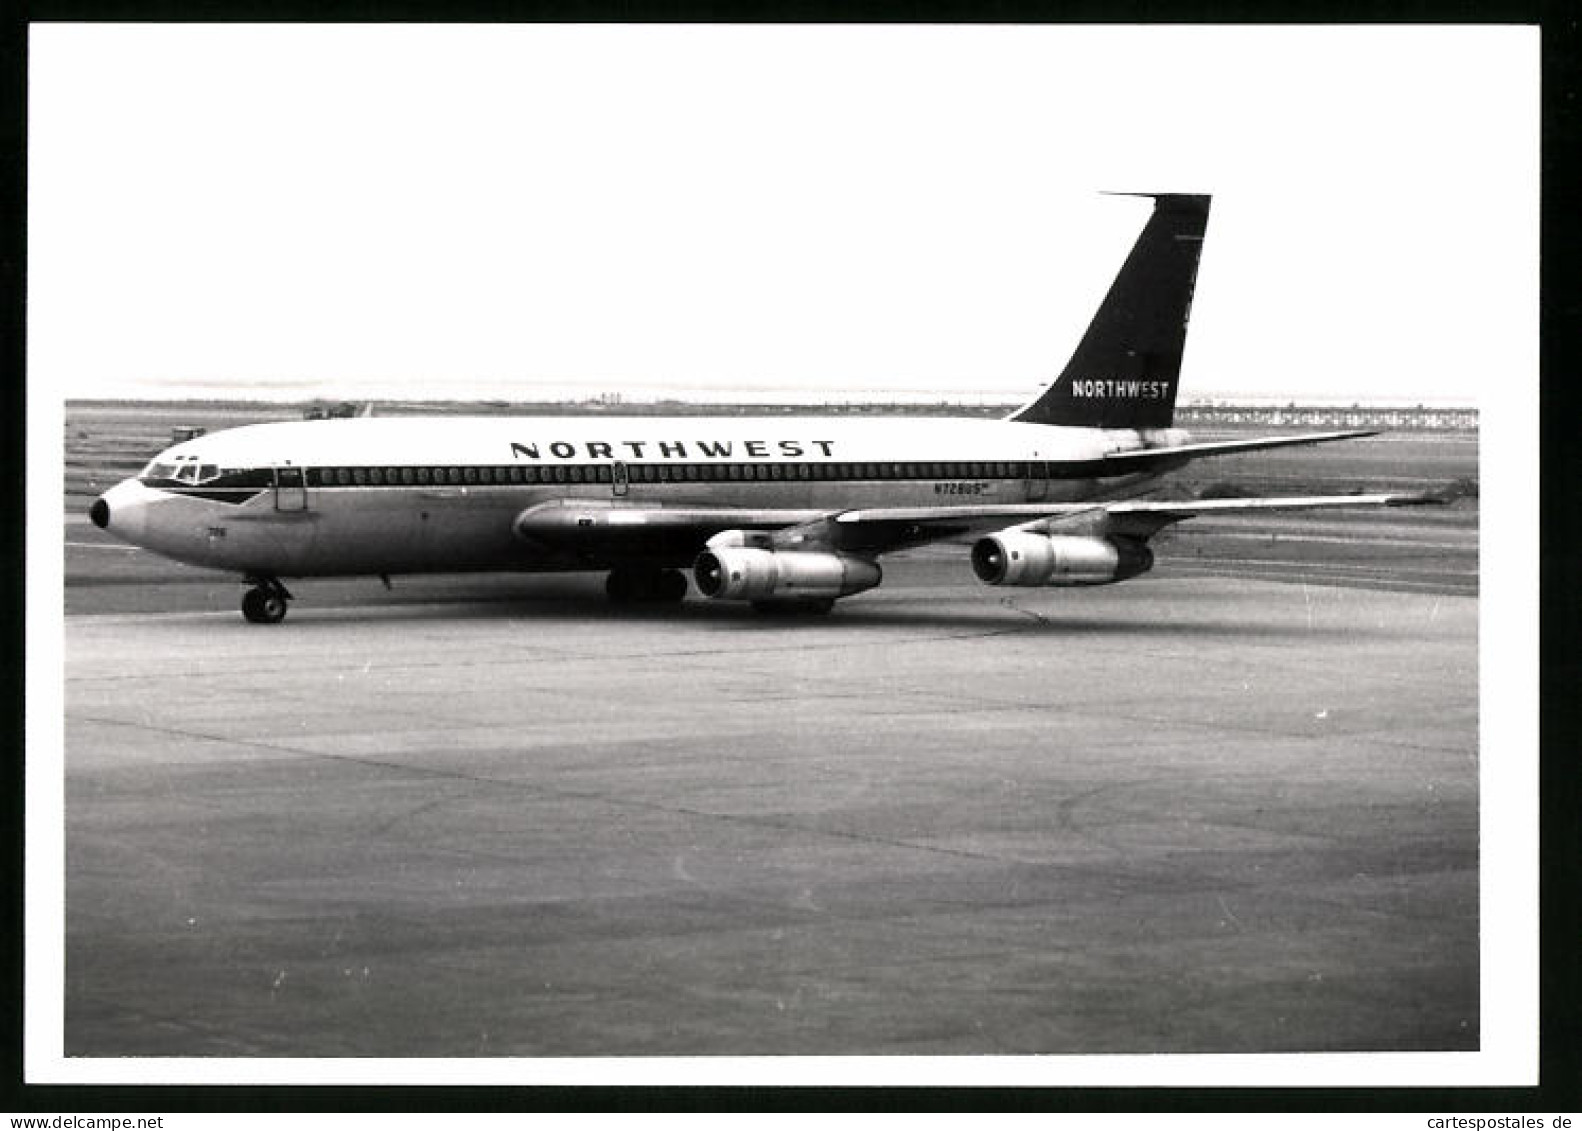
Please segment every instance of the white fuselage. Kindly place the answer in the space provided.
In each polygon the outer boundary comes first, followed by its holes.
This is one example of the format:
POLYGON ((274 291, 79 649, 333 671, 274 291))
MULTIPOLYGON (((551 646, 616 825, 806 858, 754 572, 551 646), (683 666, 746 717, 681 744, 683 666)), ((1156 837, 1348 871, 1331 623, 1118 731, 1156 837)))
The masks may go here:
MULTIPOLYGON (((293 576, 609 567, 611 553, 537 542, 514 529, 514 519, 535 505, 569 501, 612 508, 711 508, 777 512, 782 526, 787 514, 804 513, 807 519, 855 508, 1085 501, 1134 493, 1156 478, 1148 473, 1115 474, 1101 462, 1119 452, 1182 446, 1184 433, 1067 428, 989 420, 786 417, 401 417, 273 423, 228 430, 178 444, 103 497, 107 529, 138 545, 190 564, 251 574, 293 576)), ((657 564, 686 565, 698 546, 655 545, 639 553, 657 564)))

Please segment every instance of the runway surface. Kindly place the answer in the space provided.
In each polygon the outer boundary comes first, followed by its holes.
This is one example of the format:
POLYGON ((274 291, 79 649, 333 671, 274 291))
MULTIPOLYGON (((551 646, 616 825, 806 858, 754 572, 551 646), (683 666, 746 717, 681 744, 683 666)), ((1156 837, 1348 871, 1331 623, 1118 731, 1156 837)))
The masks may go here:
POLYGON ((989 591, 966 578, 964 562, 929 555, 888 565, 885 586, 802 623, 696 601, 664 611, 612 612, 591 580, 492 578, 304 583, 286 624, 259 628, 240 620, 235 581, 193 573, 179 583, 149 584, 142 554, 67 547, 65 1049, 70 1056, 504 1056, 1465 1050, 1479 1047, 1476 529, 1447 534, 1448 571, 1411 579, 1404 558, 1324 576, 1281 565, 1281 528, 1255 528, 1240 550, 1177 553, 1152 576, 1097 590, 989 591), (85 554, 100 585, 71 583, 85 554))

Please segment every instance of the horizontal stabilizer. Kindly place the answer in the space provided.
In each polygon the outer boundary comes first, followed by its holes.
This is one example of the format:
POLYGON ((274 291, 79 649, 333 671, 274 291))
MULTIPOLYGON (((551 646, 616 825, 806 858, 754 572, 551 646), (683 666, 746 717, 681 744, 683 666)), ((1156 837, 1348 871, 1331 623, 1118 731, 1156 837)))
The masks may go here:
POLYGON ((1379 430, 1364 429, 1274 437, 1265 437, 1245 440, 1215 441, 1171 447, 1118 451, 1105 456, 1105 460, 1130 462, 1151 460, 1170 461, 1183 456, 1192 459, 1210 456, 1271 449, 1281 447, 1321 443, 1379 435, 1379 430))

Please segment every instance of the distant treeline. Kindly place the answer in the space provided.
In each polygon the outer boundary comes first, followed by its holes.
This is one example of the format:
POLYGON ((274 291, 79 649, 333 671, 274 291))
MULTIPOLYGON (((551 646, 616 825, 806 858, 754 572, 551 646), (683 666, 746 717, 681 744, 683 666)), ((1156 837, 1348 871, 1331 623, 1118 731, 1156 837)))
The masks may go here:
MULTIPOLYGON (((258 402, 254 401, 190 400, 163 402, 82 401, 68 401, 68 409, 111 410, 135 403, 144 410, 166 409, 173 424, 209 413, 236 413, 260 419, 322 419, 370 414, 377 416, 445 415, 594 416, 674 416, 702 414, 732 416, 795 416, 818 415, 1001 418, 1016 410, 1017 404, 967 405, 947 402, 786 404, 684 402, 673 400, 612 403, 606 400, 525 402, 483 401, 258 402)), ((1233 427, 1370 428, 1441 432, 1477 432, 1479 410, 1471 407, 1290 405, 1178 404, 1175 421, 1183 427, 1233 427)))
POLYGON ((1262 427, 1367 428, 1445 432, 1476 432, 1478 428, 1478 409, 1469 407, 1446 408, 1387 406, 1307 406, 1292 404, 1284 406, 1205 405, 1177 405, 1176 422, 1185 426, 1229 427, 1239 425, 1256 425, 1262 427))

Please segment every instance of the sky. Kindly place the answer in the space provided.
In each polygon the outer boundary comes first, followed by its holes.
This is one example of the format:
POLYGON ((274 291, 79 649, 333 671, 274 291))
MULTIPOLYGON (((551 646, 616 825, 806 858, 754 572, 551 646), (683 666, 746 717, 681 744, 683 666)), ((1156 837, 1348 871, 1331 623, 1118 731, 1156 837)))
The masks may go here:
POLYGON ((1059 371, 1145 219, 1149 203, 1109 192, 1188 191, 1215 195, 1183 369, 1182 397, 1476 403, 1485 390, 1538 380, 1539 32, 1531 27, 753 27, 35 24, 30 45, 28 359, 31 388, 67 397, 500 398, 1021 401, 1059 371))

